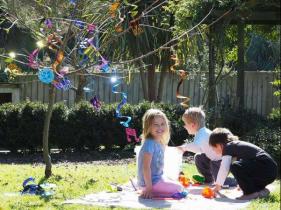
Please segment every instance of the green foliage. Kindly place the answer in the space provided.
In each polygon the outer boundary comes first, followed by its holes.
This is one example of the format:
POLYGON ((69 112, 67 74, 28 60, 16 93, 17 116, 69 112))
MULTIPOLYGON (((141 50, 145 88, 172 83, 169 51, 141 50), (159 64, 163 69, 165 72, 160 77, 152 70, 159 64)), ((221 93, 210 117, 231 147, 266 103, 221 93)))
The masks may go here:
MULTIPOLYGON (((85 101, 75 105, 70 109, 61 103, 55 105, 53 114, 51 119, 50 136, 50 147, 65 150, 97 150, 102 147, 109 150, 117 147, 124 148, 127 144, 129 148, 135 144, 134 139, 132 143, 128 143, 126 137, 125 128, 119 123, 127 118, 116 118, 115 113, 117 104, 104 104, 100 111, 95 110, 89 102, 85 101)), ((43 124, 47 107, 45 104, 29 102, 25 102, 20 104, 4 104, 0 106, 0 147, 4 149, 9 149, 13 151, 22 150, 34 151, 42 148, 42 138, 43 124)), ((277 125, 279 121, 268 120, 247 111, 237 112, 230 110, 225 110, 221 112, 221 117, 217 122, 216 126, 221 126, 229 128, 235 134, 239 136, 244 140, 249 141, 265 149, 276 158, 280 147, 279 139, 280 137, 280 129, 277 125), (274 144, 269 144, 269 142, 274 142, 274 144)), ((182 117, 184 110, 180 105, 174 105, 170 104, 142 102, 136 105, 127 104, 121 108, 121 112, 123 116, 131 116, 132 120, 130 124, 130 128, 135 128, 137 132, 137 136, 140 136, 142 129, 142 117, 148 108, 159 108, 165 113, 170 121, 171 131, 171 136, 170 145, 174 146, 181 145, 185 139, 192 141, 193 137, 188 135, 183 126, 182 117)), ((210 113, 206 111, 207 119, 207 128, 209 119, 210 113)))
POLYGON ((37 102, 27 102, 22 108, 20 118, 19 133, 25 135, 21 135, 20 143, 19 141, 16 146, 20 146, 24 149, 27 149, 31 151, 33 151, 37 149, 42 147, 43 126, 45 114, 47 109, 47 106, 41 103, 37 102))
POLYGON ((266 121, 268 122, 259 125, 255 128, 251 130, 245 135, 242 138, 242 140, 250 142, 259 146, 269 153, 275 160, 278 164, 280 169, 280 157, 281 145, 280 141, 281 137, 281 130, 280 126, 279 121, 275 122, 276 121, 266 121))
POLYGON ((19 132, 20 126, 21 112, 23 105, 21 104, 14 104, 8 103, 0 106, 0 110, 1 116, 0 120, 1 128, 0 128, 3 139, 1 139, 1 141, 0 145, 1 145, 5 148, 11 150, 12 152, 16 151, 18 146, 19 142, 21 142, 21 136, 19 132))
POLYGON ((68 136, 68 132, 66 128, 66 126, 68 122, 68 115, 69 111, 67 107, 64 103, 57 103, 56 105, 55 103, 53 110, 50 125, 50 133, 49 131, 50 146, 48 147, 52 148, 56 146, 59 148, 65 149, 71 142, 68 136))
POLYGON ((281 85, 280 72, 280 68, 281 67, 277 68, 276 73, 277 73, 277 77, 272 83, 273 87, 275 88, 274 95, 275 96, 278 98, 279 107, 275 108, 273 108, 271 113, 269 115, 269 119, 276 120, 280 121, 281 119, 281 106, 280 108, 281 102, 281 85))

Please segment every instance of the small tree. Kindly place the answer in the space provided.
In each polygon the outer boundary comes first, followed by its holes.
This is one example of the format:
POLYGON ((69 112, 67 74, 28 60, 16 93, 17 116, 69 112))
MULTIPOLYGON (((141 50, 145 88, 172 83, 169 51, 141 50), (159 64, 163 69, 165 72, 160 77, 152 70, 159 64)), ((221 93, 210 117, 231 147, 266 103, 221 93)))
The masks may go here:
MULTIPOLYGON (((116 14, 121 12, 122 10, 131 12, 133 19, 125 19, 132 21, 137 21, 145 16, 135 17, 136 13, 143 14, 141 11, 146 8, 139 8, 137 13, 128 1, 121 2, 117 1, 113 3, 109 1, 73 0, 68 1, 62 0, 44 0, 38 1, 20 0, 15 0, 8 2, 2 0, 2 9, 5 15, 5 19, 9 20, 10 24, 7 30, 15 25, 28 29, 34 38, 41 46, 31 52, 23 57, 17 58, 11 60, 23 63, 29 66, 35 74, 39 73, 39 78, 43 82, 49 83, 49 96, 48 109, 45 117, 43 133, 43 156, 46 164, 45 171, 45 178, 51 176, 52 172, 51 158, 49 152, 49 130, 55 96, 56 88, 63 89, 71 88, 75 90, 77 94, 76 101, 82 99, 83 89, 85 85, 85 73, 102 72, 110 72, 110 68, 109 63, 103 55, 106 49, 112 49, 112 43, 116 38, 120 36, 120 30, 117 30, 116 25, 122 18, 116 14), (71 87, 66 77, 68 75, 79 74, 79 84, 77 88, 71 87), (48 67, 48 77, 42 78, 43 71, 46 66, 48 67), (51 74, 56 77, 48 81, 44 80, 52 78, 51 74), (63 67, 70 67, 68 70, 63 67)), ((150 71, 155 71, 155 66, 159 59, 155 54, 149 58, 144 62, 154 64, 150 71)), ((130 29, 133 29, 134 25, 123 25, 128 28, 121 33, 122 34, 131 33, 130 29)), ((150 42, 146 42, 144 53, 149 53, 151 49, 150 42)), ((139 56, 142 51, 138 51, 138 54, 132 54, 128 57, 133 60, 135 56, 139 56)), ((154 11, 154 3, 150 2, 151 6, 148 12, 154 11)), ((1 57, 8 58, 7 54, 1 57)), ((139 46, 144 42, 138 42, 139 46)), ((119 54, 125 53, 119 50, 119 54)), ((142 36, 143 40, 148 37, 142 36)), ((147 24, 153 23, 150 20, 147 24)), ((113 53, 111 58, 115 58, 113 53)), ((139 62, 140 58, 135 60, 139 62)))

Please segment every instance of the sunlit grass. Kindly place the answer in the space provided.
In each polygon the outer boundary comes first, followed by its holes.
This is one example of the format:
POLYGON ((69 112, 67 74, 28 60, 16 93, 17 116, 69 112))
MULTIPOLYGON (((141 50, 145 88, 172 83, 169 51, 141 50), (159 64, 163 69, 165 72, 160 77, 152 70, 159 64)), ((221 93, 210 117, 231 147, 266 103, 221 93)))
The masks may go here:
MULTIPOLYGON (((96 209, 107 210, 111 208, 76 205, 62 205, 62 202, 66 200, 80 197, 92 193, 109 189, 109 184, 113 182, 120 184, 129 182, 129 178, 135 177, 136 171, 136 167, 134 163, 126 164, 104 164, 100 165, 93 163, 67 163, 62 164, 57 164, 53 165, 53 176, 46 181, 49 183, 53 183, 57 185, 56 193, 49 199, 40 198, 39 196, 22 196, 18 193, 22 188, 22 182, 27 178, 31 176, 36 179, 36 183, 44 181, 44 165, 40 164, 28 165, 30 164, 0 164, 0 209, 48 209, 96 209)), ((272 194, 269 198, 253 201, 250 205, 248 209, 267 209, 271 210, 276 209, 280 209, 280 190, 278 186, 277 191, 272 194)), ((197 173, 194 165, 186 164, 183 170, 187 176, 197 173)), ((113 208, 117 210, 123 210, 127 208, 113 208)))

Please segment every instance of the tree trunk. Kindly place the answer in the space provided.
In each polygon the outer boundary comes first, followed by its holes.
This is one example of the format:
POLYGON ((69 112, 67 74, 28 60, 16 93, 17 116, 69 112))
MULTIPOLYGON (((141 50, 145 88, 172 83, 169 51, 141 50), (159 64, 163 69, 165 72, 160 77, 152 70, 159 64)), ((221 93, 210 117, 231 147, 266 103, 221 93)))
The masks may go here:
POLYGON ((140 74, 141 81, 142 85, 143 95, 145 100, 148 100, 148 95, 146 81, 144 72, 141 66, 142 66, 142 63, 140 62, 138 62, 138 64, 140 68, 139 70, 140 74))
POLYGON ((209 73, 208 92, 208 108, 210 109, 214 109, 216 105, 216 100, 215 81, 215 57, 214 40, 214 30, 213 26, 210 27, 209 38, 209 73))
POLYGON ((45 178, 49 178, 52 174, 52 170, 51 159, 49 152, 48 142, 49 132, 50 123, 52 114, 55 97, 55 88, 53 85, 49 85, 49 100, 47 113, 46 113, 44 121, 43 136, 43 158, 46 165, 45 168, 45 178))
POLYGON ((86 79, 85 75, 79 75, 78 80, 78 85, 76 93, 75 102, 76 103, 77 103, 81 101, 85 98, 84 90, 83 89, 86 83, 86 79))
POLYGON ((160 102, 162 101, 162 99, 164 86, 165 80, 167 73, 167 66, 163 66, 160 68, 162 68, 161 70, 159 83, 158 88, 157 100, 155 101, 160 102))
POLYGON ((164 85, 166 76, 169 69, 171 65, 171 61, 170 56, 171 58, 171 52, 169 51, 164 51, 161 57, 160 66, 160 70, 161 70, 159 82, 158 86, 157 99, 156 101, 159 102, 161 102, 163 94, 164 85))
POLYGON ((238 24, 238 65, 237 84, 237 88, 236 93, 238 105, 238 109, 241 110, 243 109, 244 105, 244 23, 240 20, 238 24))
POLYGON ((149 66, 148 67, 148 73, 147 77, 148 85, 148 98, 150 102, 155 101, 156 97, 155 99, 155 65, 151 65, 149 66))

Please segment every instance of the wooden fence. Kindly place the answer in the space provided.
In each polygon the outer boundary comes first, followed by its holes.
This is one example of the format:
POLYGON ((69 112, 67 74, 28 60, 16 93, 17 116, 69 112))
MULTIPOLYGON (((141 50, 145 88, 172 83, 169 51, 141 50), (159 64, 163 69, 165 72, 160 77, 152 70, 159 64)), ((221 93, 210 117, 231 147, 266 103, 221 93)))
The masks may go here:
MULTIPOLYGON (((245 108, 252 110, 261 115, 265 116, 270 112, 272 108, 278 106, 277 98, 273 95, 274 89, 271 83, 274 79, 274 73, 270 72, 259 72, 249 71, 245 73, 245 108)), ((17 78, 20 85, 20 100, 24 100, 28 98, 32 101, 48 102, 48 86, 40 82, 36 76, 22 76, 17 78)), ((120 102, 120 94, 112 93, 112 85, 109 78, 110 75, 102 74, 99 76, 89 76, 90 85, 87 86, 93 91, 85 94, 85 99, 89 100, 93 95, 97 95, 103 102, 107 103, 120 102)), ((197 75, 191 75, 188 79, 184 81, 180 89, 180 94, 191 98, 189 105, 194 106, 202 105, 206 98, 205 93, 207 90, 205 85, 206 81, 203 76, 197 75)), ((217 92, 217 100, 221 103, 228 103, 232 106, 235 102, 236 88, 236 76, 228 77, 221 81, 219 83, 216 88, 217 92)), ((143 92, 139 73, 133 73, 129 84, 123 83, 117 89, 127 93, 128 95, 128 103, 134 104, 143 101, 143 92)), ((166 103, 180 103, 181 101, 176 98, 176 90, 179 78, 176 74, 168 74, 165 80, 162 101, 166 103)), ((74 105, 75 93, 73 90, 63 91, 59 89, 56 93, 56 102, 63 101, 69 106, 74 105)), ((74 86, 77 86, 78 80, 77 76, 70 78, 74 86)), ((155 82, 158 85, 160 73, 156 73, 155 82)))

